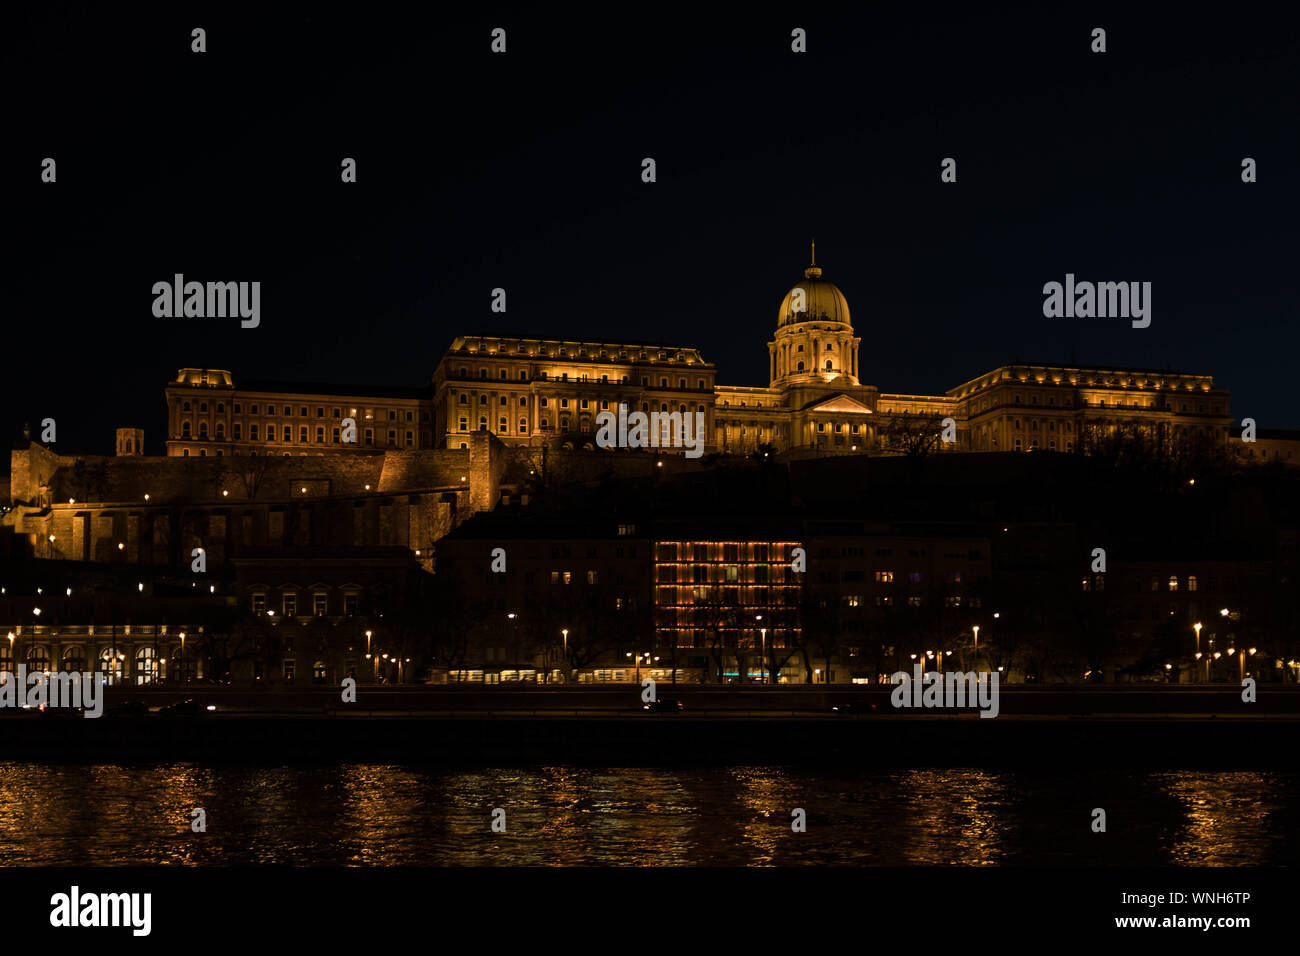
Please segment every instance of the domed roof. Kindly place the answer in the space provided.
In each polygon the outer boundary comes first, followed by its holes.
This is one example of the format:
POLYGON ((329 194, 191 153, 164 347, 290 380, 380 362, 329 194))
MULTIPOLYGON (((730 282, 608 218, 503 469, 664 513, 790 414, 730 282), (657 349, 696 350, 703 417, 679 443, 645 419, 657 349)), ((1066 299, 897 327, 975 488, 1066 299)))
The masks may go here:
POLYGON ((785 295, 778 312, 778 327, 803 322, 820 320, 851 324, 849 310, 846 299, 837 286, 821 278, 822 270, 815 265, 815 248, 814 244, 812 265, 804 271, 805 279, 797 284, 785 295), (795 305, 801 306, 801 311, 795 312, 795 305))

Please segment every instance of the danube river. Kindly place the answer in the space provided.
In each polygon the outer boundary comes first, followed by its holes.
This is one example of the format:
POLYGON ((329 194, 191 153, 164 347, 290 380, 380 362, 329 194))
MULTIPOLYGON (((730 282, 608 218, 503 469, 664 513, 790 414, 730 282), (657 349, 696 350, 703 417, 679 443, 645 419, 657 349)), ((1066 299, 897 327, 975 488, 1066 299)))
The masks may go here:
POLYGON ((1232 866, 1294 864, 1300 857, 1300 775, 1293 772, 921 769, 829 774, 803 768, 735 767, 668 769, 549 767, 464 772, 362 764, 321 767, 237 768, 180 764, 145 766, 0 762, 0 847, 6 865, 552 865, 1192 865, 1232 866), (1093 833, 1090 826, 1094 807, 1107 811, 1107 833, 1093 833), (807 832, 793 833, 790 824, 794 808, 806 810, 807 832), (191 809, 206 811, 206 833, 191 833, 191 809), (505 810, 505 833, 492 832, 493 809, 505 810))

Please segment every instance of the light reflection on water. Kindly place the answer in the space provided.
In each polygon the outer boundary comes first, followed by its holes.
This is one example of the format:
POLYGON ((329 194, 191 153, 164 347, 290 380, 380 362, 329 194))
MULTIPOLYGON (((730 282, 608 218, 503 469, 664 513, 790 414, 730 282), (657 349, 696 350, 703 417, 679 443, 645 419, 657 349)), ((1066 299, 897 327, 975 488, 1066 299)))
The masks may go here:
POLYGON ((1300 775, 1292 773, 1082 771, 1070 774, 959 769, 820 774, 803 769, 752 767, 705 769, 574 768, 494 769, 468 772, 367 765, 257 769, 174 764, 154 767, 88 766, 0 763, 0 850, 6 865, 294 864, 299 865, 962 865, 1264 865, 1294 862, 1300 849, 1300 830, 1287 824, 1300 808, 1300 775), (207 833, 191 833, 191 810, 206 810, 207 833), (1107 833, 1090 831, 1095 806, 1107 810, 1107 833), (492 833, 490 823, 495 806, 506 811, 506 833, 492 833), (807 832, 791 832, 793 809, 806 810, 807 832))

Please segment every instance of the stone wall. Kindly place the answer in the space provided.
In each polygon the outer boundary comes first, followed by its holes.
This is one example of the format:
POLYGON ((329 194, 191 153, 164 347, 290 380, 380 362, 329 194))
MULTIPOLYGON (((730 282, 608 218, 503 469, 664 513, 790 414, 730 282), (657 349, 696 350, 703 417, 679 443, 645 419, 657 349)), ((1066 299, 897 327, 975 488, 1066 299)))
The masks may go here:
POLYGON ((190 568, 194 548, 203 548, 209 571, 223 567, 250 548, 266 547, 341 548, 363 546, 406 546, 432 569, 434 543, 476 511, 494 508, 499 498, 505 448, 490 434, 475 435, 472 449, 361 453, 322 456, 202 458, 86 456, 66 459, 35 443, 13 454, 13 471, 24 503, 0 521, 28 538, 37 558, 190 568), (32 490, 49 484, 44 502, 32 490))

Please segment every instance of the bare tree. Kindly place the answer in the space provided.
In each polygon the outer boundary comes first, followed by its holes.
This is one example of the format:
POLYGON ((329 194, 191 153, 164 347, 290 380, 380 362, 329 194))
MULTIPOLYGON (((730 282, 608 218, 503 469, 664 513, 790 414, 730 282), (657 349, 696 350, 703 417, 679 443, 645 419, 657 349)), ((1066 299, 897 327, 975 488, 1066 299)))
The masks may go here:
POLYGON ((240 462, 235 468, 236 473, 242 484, 249 501, 255 499, 270 467, 270 456, 259 456, 254 454, 247 456, 240 456, 240 462))
POLYGON ((879 429, 882 450, 912 458, 923 458, 938 448, 943 425, 941 415, 904 412, 884 417, 879 429))

